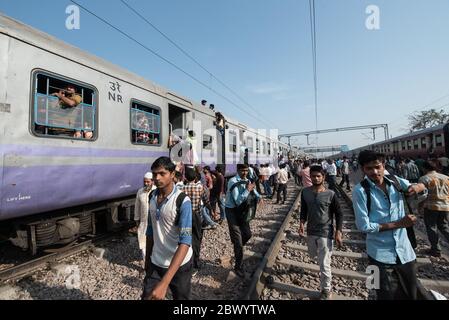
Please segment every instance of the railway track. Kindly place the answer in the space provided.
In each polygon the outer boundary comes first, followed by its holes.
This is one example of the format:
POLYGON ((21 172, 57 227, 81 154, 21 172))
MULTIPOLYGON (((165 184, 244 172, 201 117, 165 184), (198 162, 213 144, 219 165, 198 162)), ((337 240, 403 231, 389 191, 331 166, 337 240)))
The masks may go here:
MULTIPOLYGON (((298 235, 300 194, 298 194, 289 211, 282 222, 277 232, 272 238, 270 246, 262 258, 252 278, 247 291, 244 296, 245 299, 317 299, 319 295, 319 266, 308 257, 306 240, 298 235)), ((355 226, 351 196, 340 190, 343 196, 339 201, 344 215, 343 236, 343 246, 339 248, 334 247, 332 258, 333 294, 333 299, 340 300, 359 300, 373 299, 375 295, 374 291, 367 289, 366 282, 369 275, 366 271, 368 266, 367 257, 364 251, 365 247, 364 235, 357 230, 355 226)), ((444 294, 449 298, 449 262, 448 258, 436 259, 418 255, 418 276, 422 284, 428 289, 432 289, 444 294)), ((425 245, 424 235, 417 229, 418 249, 425 245)))
POLYGON ((0 270, 0 286, 6 282, 19 280, 30 275, 39 270, 45 269, 57 262, 64 259, 87 250, 92 250, 97 246, 106 242, 132 227, 135 224, 129 223, 117 230, 103 234, 86 236, 65 246, 55 249, 44 250, 43 254, 37 257, 20 262, 12 266, 7 267, 0 270))

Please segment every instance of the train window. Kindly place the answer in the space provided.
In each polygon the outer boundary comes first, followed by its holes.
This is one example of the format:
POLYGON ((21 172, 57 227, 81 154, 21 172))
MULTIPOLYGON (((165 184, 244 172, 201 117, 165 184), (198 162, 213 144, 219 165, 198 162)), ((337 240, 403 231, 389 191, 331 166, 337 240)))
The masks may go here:
POLYGON ((237 150, 237 134, 234 132, 229 132, 229 142, 230 140, 229 147, 229 152, 234 152, 234 154, 237 150))
POLYGON ((413 142, 413 149, 415 150, 419 149, 419 144, 418 139, 414 139, 413 142))
POLYGON ((271 144, 269 143, 266 145, 268 146, 268 150, 266 151, 268 151, 268 155, 271 155, 271 144))
POLYGON ((97 91, 93 86, 82 84, 76 81, 66 79, 62 77, 39 71, 34 74, 32 125, 32 132, 38 136, 56 137, 73 139, 88 140, 94 140, 97 136, 96 124, 97 122, 97 105, 96 103, 97 91))
POLYGON ((260 140, 258 139, 256 139, 256 153, 259 154, 260 152, 260 140))
POLYGON ((427 138, 423 137, 421 139, 421 148, 424 149, 426 148, 426 139, 427 138))
POLYGON ((407 140, 407 150, 411 150, 412 148, 412 141, 411 140, 407 140))
POLYGON ((402 150, 406 150, 406 145, 405 141, 403 141, 401 142, 402 150))
POLYGON ((266 154, 266 150, 267 150, 266 146, 266 142, 264 140, 262 143, 262 152, 260 153, 265 154, 266 154))
POLYGON ((246 146, 247 148, 249 153, 253 153, 254 152, 253 139, 252 137, 247 137, 247 142, 246 146))
POLYGON ((442 146, 443 144, 442 135, 440 134, 436 135, 435 136, 435 140, 437 148, 438 146, 442 146))
POLYGON ((213 137, 211 135, 203 134, 203 149, 206 150, 212 150, 213 144, 212 146, 213 137))
POLYGON ((143 103, 132 100, 131 103, 130 113, 131 121, 131 140, 133 144, 144 145, 161 145, 160 129, 161 127, 160 110, 157 106, 149 105, 143 103))

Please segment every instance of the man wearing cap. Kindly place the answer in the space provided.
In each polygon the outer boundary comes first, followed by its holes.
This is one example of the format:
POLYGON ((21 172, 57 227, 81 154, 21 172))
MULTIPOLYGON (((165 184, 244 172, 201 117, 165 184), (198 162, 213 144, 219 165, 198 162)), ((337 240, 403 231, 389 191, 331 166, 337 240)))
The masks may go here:
POLYGON ((134 215, 134 219, 138 225, 137 231, 139 247, 142 252, 144 262, 145 260, 146 238, 146 233, 148 217, 148 201, 150 192, 156 188, 153 183, 152 177, 152 172, 147 172, 144 176, 143 182, 144 186, 138 190, 136 197, 134 215))

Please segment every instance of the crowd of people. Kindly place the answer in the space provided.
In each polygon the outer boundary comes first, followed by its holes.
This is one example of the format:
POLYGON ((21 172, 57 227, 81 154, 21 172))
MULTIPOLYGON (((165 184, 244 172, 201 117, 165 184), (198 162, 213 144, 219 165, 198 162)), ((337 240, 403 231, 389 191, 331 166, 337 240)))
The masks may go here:
POLYGON ((240 277, 246 277, 243 262, 243 248, 252 236, 250 222, 260 204, 271 200, 273 204, 284 204, 287 196, 287 183, 291 177, 297 185, 302 186, 299 235, 306 237, 309 255, 317 261, 320 267, 321 299, 330 299, 332 295, 332 274, 331 261, 334 244, 341 247, 343 218, 338 199, 337 177, 341 177, 340 186, 353 191, 353 203, 357 228, 366 234, 366 250, 370 265, 378 266, 380 274, 380 286, 376 289, 377 299, 421 299, 428 294, 422 287, 416 277, 416 245, 413 230, 418 210, 424 209, 424 219, 431 248, 426 252, 435 258, 441 255, 438 231, 449 241, 449 178, 445 174, 449 162, 444 159, 393 159, 373 151, 363 151, 358 155, 356 167, 351 159, 344 157, 335 161, 331 159, 290 159, 285 161, 281 156, 278 165, 268 164, 255 165, 237 164, 237 174, 226 181, 223 165, 217 165, 214 170, 207 166, 176 165, 167 157, 161 157, 152 164, 151 171, 144 175, 144 186, 136 195, 135 218, 138 223, 138 240, 145 262, 144 299, 164 299, 169 287, 175 299, 190 299, 190 279, 201 267, 200 256, 201 244, 204 230, 214 229, 226 220, 234 253, 234 273, 240 277), (349 176, 359 168, 364 175, 363 181, 351 187, 349 176))

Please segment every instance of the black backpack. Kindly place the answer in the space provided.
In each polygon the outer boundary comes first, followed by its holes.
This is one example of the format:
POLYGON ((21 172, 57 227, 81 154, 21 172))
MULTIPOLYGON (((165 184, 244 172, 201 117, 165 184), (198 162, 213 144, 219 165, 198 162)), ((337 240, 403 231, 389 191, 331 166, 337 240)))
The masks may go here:
MULTIPOLYGON (((175 226, 179 226, 180 215, 181 211, 181 207, 184 200, 187 196, 184 192, 182 192, 177 196, 176 203, 176 213, 175 222, 175 226)), ((155 190, 157 189, 155 189, 150 192, 148 200, 150 202, 155 190)))
MULTIPOLYGON (((391 174, 390 174, 387 179, 391 182, 393 186, 402 196, 402 198, 406 205, 410 214, 414 213, 413 212, 410 206, 405 197, 404 191, 403 191, 401 186, 395 175, 391 174)), ((362 187, 367 195, 367 203, 368 217, 371 210, 371 201, 370 186, 369 182, 365 179, 360 182, 362 187)), ((408 237, 413 249, 416 249, 417 245, 416 237, 414 231, 413 226, 406 228, 408 237)))
MULTIPOLYGON (((248 222, 254 218, 256 213, 257 207, 257 197, 254 192, 253 190, 244 201, 234 209, 234 210, 238 212, 238 217, 240 220, 240 222, 248 222)), ((248 181, 241 180, 232 185, 228 191, 232 193, 233 190, 240 185, 245 185, 245 186, 250 182, 248 181)), ((232 194, 231 197, 235 203, 235 200, 232 198, 232 194)))

